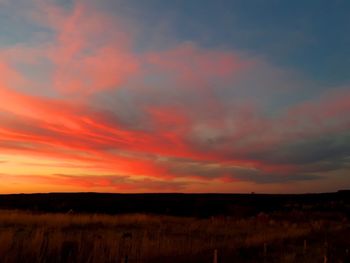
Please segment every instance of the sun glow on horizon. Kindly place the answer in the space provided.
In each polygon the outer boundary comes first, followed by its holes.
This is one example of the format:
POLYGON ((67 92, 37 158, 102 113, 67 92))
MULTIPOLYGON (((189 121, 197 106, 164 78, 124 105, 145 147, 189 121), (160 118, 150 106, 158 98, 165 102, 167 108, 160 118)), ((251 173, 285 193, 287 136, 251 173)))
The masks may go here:
MULTIPOLYGON (((285 16, 270 16, 274 23, 270 25, 265 13, 237 3, 226 2, 227 10, 242 10, 248 17, 235 16, 242 28, 238 28, 231 15, 223 19, 221 15, 224 11, 218 5, 204 1, 201 7, 212 15, 205 18, 194 10, 187 10, 194 16, 186 16, 188 2, 173 6, 173 17, 161 4, 137 5, 125 2, 125 8, 112 1, 55 1, 49 4, 43 1, 21 0, 16 5, 11 0, 0 1, 0 24, 8 25, 9 29, 0 26, 0 193, 74 191, 127 192, 303 192, 334 191, 341 187, 350 187, 349 173, 350 161, 350 82, 340 69, 338 73, 321 74, 333 61, 328 61, 327 57, 344 57, 346 50, 339 48, 328 49, 321 44, 329 38, 302 27, 297 43, 292 49, 290 39, 295 37, 293 17, 278 3, 274 12, 280 12, 285 16), (308 35, 317 42, 325 55, 311 53, 308 35), (311 55, 306 62, 302 53, 311 55), (310 59, 320 63, 306 64, 310 59)), ((300 5, 301 15, 307 20, 311 11, 300 5)), ((310 22, 316 29, 322 25, 323 16, 310 22)))

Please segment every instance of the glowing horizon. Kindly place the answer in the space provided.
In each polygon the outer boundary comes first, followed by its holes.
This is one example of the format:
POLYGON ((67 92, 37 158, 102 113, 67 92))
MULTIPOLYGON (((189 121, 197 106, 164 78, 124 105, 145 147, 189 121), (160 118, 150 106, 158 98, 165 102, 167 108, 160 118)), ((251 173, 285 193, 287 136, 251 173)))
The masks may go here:
MULTIPOLYGON (((222 7, 205 2, 196 8, 185 1, 168 8, 158 1, 152 1, 148 4, 131 1, 61 1, 21 0, 17 2, 2 0, 0 4, 0 109, 0 193, 67 192, 256 192, 289 193, 334 191, 350 187, 350 79, 346 67, 350 58, 345 44, 349 39, 343 36, 340 18, 347 19, 342 6, 335 6, 333 30, 324 27, 322 14, 309 20, 311 10, 302 5, 293 6, 300 11, 300 19, 296 21, 283 4, 267 4, 274 13, 263 13, 258 6, 246 6, 240 1, 225 1, 222 7), (339 41, 326 45, 336 35, 339 41), (306 25, 308 20, 313 28, 310 32, 306 25)), ((321 10, 328 8, 326 4, 317 6, 321 10)))

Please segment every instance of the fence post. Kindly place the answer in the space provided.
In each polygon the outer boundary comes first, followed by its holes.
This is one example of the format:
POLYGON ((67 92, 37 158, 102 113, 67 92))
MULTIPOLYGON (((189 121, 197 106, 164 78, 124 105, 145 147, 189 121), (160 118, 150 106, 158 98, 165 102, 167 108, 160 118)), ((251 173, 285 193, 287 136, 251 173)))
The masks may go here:
POLYGON ((214 252, 213 263, 218 263, 218 253, 217 249, 214 249, 214 252))
POLYGON ((119 251, 120 262, 124 263, 128 263, 129 261, 129 256, 131 256, 132 242, 132 233, 130 232, 125 232, 127 233, 123 233, 122 238, 121 236, 119 251))
POLYGON ((328 256, 327 258, 328 250, 328 244, 327 240, 325 240, 324 247, 324 263, 327 263, 328 261, 328 256))

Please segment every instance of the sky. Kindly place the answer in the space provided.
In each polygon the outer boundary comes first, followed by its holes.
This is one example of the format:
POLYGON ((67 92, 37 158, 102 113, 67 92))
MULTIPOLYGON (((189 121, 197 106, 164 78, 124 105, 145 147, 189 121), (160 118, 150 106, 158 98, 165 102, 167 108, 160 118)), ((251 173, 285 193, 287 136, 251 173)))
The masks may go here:
POLYGON ((0 193, 67 192, 109 192, 132 193, 157 192, 286 193, 327 192, 350 188, 350 2, 346 0, 288 1, 266 0, 176 0, 172 1, 156 0, 0 0, 0 193))

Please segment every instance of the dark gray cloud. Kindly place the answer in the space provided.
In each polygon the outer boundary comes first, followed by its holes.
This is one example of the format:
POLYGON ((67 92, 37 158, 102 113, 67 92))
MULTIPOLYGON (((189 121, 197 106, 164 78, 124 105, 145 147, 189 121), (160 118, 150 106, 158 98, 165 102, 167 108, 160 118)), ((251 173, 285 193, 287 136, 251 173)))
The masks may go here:
POLYGON ((274 147, 268 151, 259 153, 253 153, 249 156, 254 159, 266 161, 271 163, 284 164, 296 164, 298 165, 314 163, 324 161, 329 161, 333 163, 341 165, 344 159, 345 158, 350 156, 350 133, 346 133, 342 135, 328 136, 324 136, 317 138, 308 138, 308 140, 293 141, 274 147))
POLYGON ((315 180, 322 179, 322 177, 318 175, 314 174, 303 174, 291 173, 287 174, 279 173, 268 173, 256 171, 246 171, 248 172, 243 172, 235 174, 233 177, 240 180, 245 181, 249 181, 254 182, 259 184, 280 183, 294 182, 303 181, 315 180))
POLYGON ((321 179, 322 177, 316 174, 310 173, 286 172, 266 172, 260 169, 239 167, 215 163, 203 162, 196 162, 192 160, 185 160, 173 159, 166 163, 165 165, 171 173, 181 177, 192 176, 200 177, 203 179, 216 179, 224 177, 233 179, 234 180, 254 182, 259 184, 276 183, 281 183, 301 181, 321 179))

